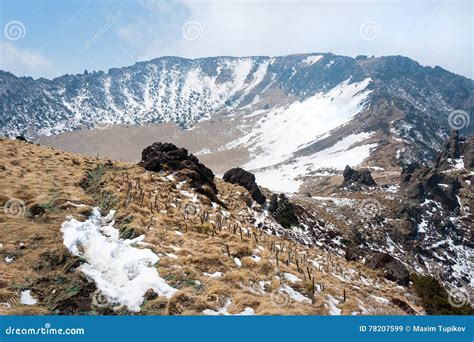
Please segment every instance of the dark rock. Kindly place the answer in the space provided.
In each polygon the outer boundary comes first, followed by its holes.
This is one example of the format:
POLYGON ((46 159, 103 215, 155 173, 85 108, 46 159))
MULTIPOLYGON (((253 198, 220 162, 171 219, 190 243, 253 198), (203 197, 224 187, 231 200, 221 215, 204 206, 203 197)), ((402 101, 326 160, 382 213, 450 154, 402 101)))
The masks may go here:
POLYGON ((158 298, 158 294, 152 289, 151 288, 147 290, 144 295, 144 299, 148 301, 154 300, 154 299, 158 298))
POLYGON ((190 186, 200 193, 206 196, 212 201, 221 203, 217 197, 218 191, 214 181, 214 176, 213 172, 198 160, 195 156, 191 154, 184 148, 179 148, 171 143, 163 143, 157 142, 145 148, 142 152, 142 159, 139 165, 150 171, 158 172, 164 170, 178 171, 178 176, 184 177, 190 179, 190 186))
POLYGON ((453 131, 450 137, 446 142, 442 151, 437 158, 433 167, 421 166, 418 164, 410 164, 403 169, 401 176, 401 192, 405 197, 418 203, 421 203, 428 199, 434 200, 440 203, 451 212, 456 212, 459 206, 458 200, 456 196, 461 188, 461 185, 458 179, 451 176, 443 171, 452 169, 454 160, 458 160, 465 154, 469 154, 471 144, 464 138, 460 137, 457 131, 453 131))
POLYGON ((24 136, 20 135, 21 136, 16 136, 16 138, 14 139, 21 141, 26 142, 30 143, 29 142, 24 136))
POLYGON ((474 169, 474 135, 472 135, 466 140, 465 145, 462 150, 464 163, 465 167, 471 170, 474 169))
POLYGON ((28 208, 29 213, 31 216, 32 217, 37 217, 42 215, 45 214, 46 210, 45 210, 44 206, 43 206, 39 204, 34 204, 28 208))
POLYGON ((255 176, 251 173, 241 168, 234 168, 229 170, 224 174, 223 179, 225 181, 233 184, 237 184, 244 187, 251 193, 252 197, 258 204, 262 205, 266 202, 266 197, 262 194, 258 186, 255 181, 255 176))
POLYGON ((434 168, 439 171, 443 171, 448 170, 453 168, 453 164, 462 160, 465 168, 470 169, 474 168, 474 136, 470 136, 467 138, 459 135, 458 131, 453 130, 449 138, 445 143, 443 148, 436 160, 434 168))
POLYGON ((349 245, 345 250, 345 259, 348 261, 356 261, 360 258, 366 254, 358 247, 354 245, 349 245))
POLYGON ((341 186, 347 188, 356 190, 362 187, 371 186, 377 186, 371 175, 370 170, 362 170, 358 171, 353 169, 349 166, 346 166, 343 172, 343 176, 344 178, 343 182, 341 186))
POLYGON ((406 313, 406 314, 411 315, 416 315, 416 312, 409 304, 402 300, 398 298, 392 298, 391 301, 392 304, 398 307, 406 313))
POLYGON ((421 165, 415 162, 413 163, 411 163, 403 167, 401 175, 401 180, 402 182, 406 182, 410 181, 415 171, 421 168, 421 165))
POLYGON ((445 235, 452 231, 456 231, 454 224, 448 219, 449 215, 459 215, 460 209, 458 197, 461 187, 461 183, 457 177, 459 173, 449 171, 456 170, 453 165, 461 163, 460 159, 464 157, 464 166, 468 168, 470 161, 469 157, 472 146, 472 140, 460 137, 454 130, 450 137, 446 142, 443 149, 435 161, 432 167, 420 165, 416 163, 410 164, 404 167, 401 174, 400 193, 403 199, 396 210, 408 229, 399 236, 391 236, 396 241, 402 241, 406 242, 410 239, 416 240, 419 236, 418 229, 419 223, 423 220, 427 221, 429 226, 440 234, 445 235), (439 214, 438 209, 439 203, 446 212, 439 214), (434 202, 425 202, 431 200, 434 202))
POLYGON ((434 200, 440 203, 450 211, 455 211, 459 206, 458 200, 456 196, 461 186, 459 180, 444 173, 438 173, 436 168, 420 167, 409 174, 408 172, 402 173, 401 192, 407 198, 421 203, 428 199, 434 200))
POLYGON ((449 138, 445 143, 443 148, 436 161, 435 166, 436 170, 446 170, 450 168, 451 164, 454 159, 460 159, 462 155, 462 150, 464 150, 464 143, 466 139, 464 137, 460 137, 458 131, 453 130, 449 138))
POLYGON ((400 285, 405 286, 409 286, 409 273, 406 267, 399 261, 387 253, 377 252, 370 256, 366 262, 366 265, 370 268, 379 269, 383 269, 385 278, 392 281, 396 282, 400 285))

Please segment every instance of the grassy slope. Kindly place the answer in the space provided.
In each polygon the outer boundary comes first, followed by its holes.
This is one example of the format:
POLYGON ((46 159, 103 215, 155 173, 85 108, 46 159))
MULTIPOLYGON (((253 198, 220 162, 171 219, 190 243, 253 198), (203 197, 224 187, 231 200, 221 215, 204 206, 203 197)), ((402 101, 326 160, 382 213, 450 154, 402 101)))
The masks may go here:
POLYGON ((141 314, 200 314, 205 309, 220 309, 228 298, 233 300, 228 312, 237 313, 250 306, 259 314, 329 314, 328 295, 340 300, 337 306, 345 315, 366 308, 368 313, 403 313, 397 308, 379 301, 370 295, 389 299, 400 298, 418 311, 417 299, 404 289, 386 280, 378 273, 358 263, 353 263, 315 248, 310 249, 272 235, 264 234, 254 228, 252 215, 245 203, 249 196, 245 189, 217 180, 221 199, 228 205, 228 211, 215 207, 205 198, 199 195, 197 215, 187 204, 192 200, 181 191, 194 192, 184 183, 179 185, 178 180, 172 180, 165 174, 150 173, 133 164, 114 163, 12 140, 0 140, 0 206, 16 198, 25 203, 25 210, 16 216, 14 211, 0 211, 0 314, 42 314, 51 313, 74 314, 119 314, 127 312, 97 303, 98 293, 94 284, 87 281, 76 268, 83 261, 71 255, 63 246, 60 225, 69 214, 84 220, 90 211, 88 207, 77 208, 67 202, 100 206, 105 214, 109 208, 117 208, 116 225, 127 238, 145 233, 148 246, 161 257, 157 272, 172 286, 181 290, 170 300, 160 297, 144 301, 141 314), (311 299, 313 303, 300 303, 284 295, 276 295, 278 288, 285 284, 311 299), (30 289, 38 304, 31 306, 21 305, 19 301, 20 290, 30 289), (296 274, 302 281, 293 283, 283 276, 284 272, 296 274), (203 273, 220 272, 224 275, 220 278, 206 277, 203 273), (275 247, 280 248, 278 266, 275 258, 275 247), (242 268, 235 265, 234 256, 242 260, 242 268), (308 272, 314 280, 316 294, 312 294, 313 282, 309 280, 308 272), (260 287, 259 281, 268 281, 263 292, 260 287), (6 256, 15 258, 11 263, 5 263, 6 256), (253 254, 262 258, 257 262, 252 259, 253 254), (289 251, 291 262, 286 266, 289 251), (344 289, 347 300, 342 302, 344 289), (203 217, 201 212, 207 212, 209 217, 203 217), (227 255, 227 244, 231 257, 227 255))

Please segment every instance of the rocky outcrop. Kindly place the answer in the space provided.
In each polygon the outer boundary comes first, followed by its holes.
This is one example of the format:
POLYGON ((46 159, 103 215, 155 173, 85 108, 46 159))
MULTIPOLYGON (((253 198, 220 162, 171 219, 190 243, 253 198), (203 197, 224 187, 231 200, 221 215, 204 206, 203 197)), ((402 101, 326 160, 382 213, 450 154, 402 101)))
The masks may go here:
POLYGON ((402 168, 401 177, 401 182, 408 182, 412 179, 413 173, 417 170, 421 168, 421 165, 418 163, 414 162, 407 165, 406 165, 402 168))
POLYGON ((463 149, 463 154, 464 152, 463 158, 465 167, 471 170, 471 172, 474 168, 474 135, 472 135, 465 141, 465 145, 466 145, 463 149))
POLYGON ((458 167, 465 166, 462 164, 467 164, 468 167, 472 167, 472 162, 473 158, 472 153, 472 149, 467 148, 469 145, 466 138, 459 135, 458 131, 453 130, 449 138, 445 143, 443 149, 436 160, 434 168, 439 171, 443 170, 447 170, 453 167, 458 167), (466 159, 466 163, 462 158, 466 159))
POLYGON ((218 191, 214 181, 214 176, 213 172, 198 160, 195 156, 191 154, 184 148, 179 148, 171 143, 165 143, 157 142, 145 148, 142 152, 142 159, 139 165, 150 171, 158 172, 164 170, 168 170, 177 171, 178 176, 187 178, 190 182, 190 186, 200 193, 206 196, 212 201, 219 202, 217 198, 218 191))
POLYGON ((350 166, 346 166, 343 172, 343 176, 344 178, 343 182, 341 186, 345 188, 357 190, 363 187, 372 186, 376 186, 376 183, 373 178, 369 170, 360 170, 360 171, 352 169, 350 166))
POLYGON ((378 269, 382 269, 384 273, 385 278, 392 281, 396 282, 400 285, 405 286, 409 286, 409 273, 406 267, 399 261, 387 253, 377 252, 370 256, 366 262, 366 265, 371 268, 378 269))
POLYGON ((242 186, 250 192, 252 197, 258 204, 262 205, 266 202, 266 197, 261 193, 260 189, 256 183, 255 176, 251 173, 241 168, 234 168, 229 170, 224 174, 223 179, 224 181, 242 186))
POLYGON ((427 199, 435 201, 442 204, 447 209, 454 213, 459 206, 457 196, 461 185, 458 179, 452 176, 447 172, 444 171, 458 168, 464 164, 461 158, 464 152, 468 152, 468 144, 465 143, 466 139, 459 137, 457 131, 453 131, 449 139, 445 144, 444 148, 438 157, 433 167, 423 166, 416 163, 410 164, 403 168, 401 175, 401 191, 405 198, 416 203, 422 203, 427 199))
POLYGON ((455 178, 443 173, 438 173, 437 169, 426 167, 421 167, 415 170, 411 176, 409 181, 401 183, 401 188, 404 194, 408 199, 422 202, 428 199, 433 200, 440 203, 451 211, 455 211, 459 206, 458 200, 456 196, 461 186, 460 182, 455 178))
MULTIPOLYGON (((459 286, 464 282, 470 283, 470 274, 458 265, 468 259, 472 248, 472 236, 470 226, 472 219, 468 209, 470 201, 469 182, 471 177, 469 167, 470 150, 472 146, 472 140, 461 137, 457 132, 453 132, 440 153, 431 166, 424 166, 417 163, 406 165, 402 170, 399 194, 399 201, 393 206, 398 222, 389 232, 390 239, 404 247, 404 252, 411 254, 422 268, 431 268, 434 264, 443 263, 443 269, 437 276, 440 280, 459 286)), ((410 267, 409 263, 404 263, 410 267)))
POLYGON ((345 249, 345 259, 348 261, 356 261, 363 257, 366 253, 362 249, 357 246, 356 246, 353 244, 349 244, 345 249))

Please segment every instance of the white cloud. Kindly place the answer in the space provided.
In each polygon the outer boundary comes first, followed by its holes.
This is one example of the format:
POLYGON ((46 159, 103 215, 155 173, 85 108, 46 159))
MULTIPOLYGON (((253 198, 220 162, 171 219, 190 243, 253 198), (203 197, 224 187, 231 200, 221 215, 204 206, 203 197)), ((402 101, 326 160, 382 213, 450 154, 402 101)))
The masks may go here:
MULTIPOLYGON (((472 77, 471 22, 470 1, 419 0, 415 1, 368 1, 173 1, 171 5, 162 1, 146 1, 146 6, 152 15, 160 18, 147 33, 140 22, 131 23, 144 35, 140 38, 134 35, 133 46, 140 48, 140 59, 150 59, 165 55, 174 55, 193 58, 222 55, 282 55, 309 52, 332 52, 337 54, 353 56, 361 54, 378 56, 399 54, 410 57, 425 65, 439 65, 451 71, 472 77), (196 40, 186 40, 181 35, 181 26, 190 20, 198 21, 203 28, 202 37, 196 40), (381 30, 375 40, 365 40, 360 36, 360 26, 368 21, 377 23, 381 30)), ((128 35, 122 34, 123 39, 127 39, 128 35)))
POLYGON ((54 75, 54 70, 52 62, 36 51, 17 47, 13 43, 0 41, 0 48, 1 53, 0 64, 0 69, 11 72, 18 76, 47 77, 54 75))

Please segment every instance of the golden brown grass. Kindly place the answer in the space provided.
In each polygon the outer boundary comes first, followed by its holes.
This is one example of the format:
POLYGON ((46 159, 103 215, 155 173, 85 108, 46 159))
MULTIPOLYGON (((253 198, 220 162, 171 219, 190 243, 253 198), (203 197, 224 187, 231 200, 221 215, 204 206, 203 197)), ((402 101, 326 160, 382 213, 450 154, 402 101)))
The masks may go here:
POLYGON ((140 166, 124 163, 113 163, 11 140, 1 140, 0 145, 0 167, 2 192, 0 200, 2 206, 13 198, 24 201, 26 208, 24 215, 16 216, 0 212, 1 231, 0 236, 0 313, 9 314, 81 313, 120 314, 126 311, 95 307, 93 301, 95 286, 87 281, 75 268, 81 261, 69 254, 63 246, 60 226, 68 215, 85 220, 90 208, 77 208, 67 202, 101 206, 103 213, 112 208, 116 209, 116 226, 126 238, 144 234, 147 246, 160 256, 158 273, 172 286, 180 290, 170 301, 162 297, 146 299, 140 314, 177 315, 201 314, 204 309, 219 310, 229 298, 233 302, 227 310, 231 313, 238 313, 250 306, 258 314, 274 315, 287 314, 328 314, 326 294, 341 300, 337 307, 346 315, 358 310, 359 300, 369 309, 381 309, 387 306, 376 301, 365 302, 372 295, 389 298, 396 296, 418 309, 400 287, 381 278, 379 274, 358 263, 349 262, 316 248, 308 248, 272 235, 265 234, 254 227, 253 218, 247 209, 248 193, 241 187, 216 180, 221 200, 228 206, 227 210, 212 204, 200 195, 195 203, 187 194, 194 194, 187 184, 176 178, 171 180, 168 174, 145 172, 140 166), (283 284, 311 299, 313 303, 301 303, 291 299, 282 305, 274 300, 283 284), (39 300, 36 306, 21 305, 17 299, 22 289, 31 289, 32 295, 39 300), (34 218, 28 210, 36 204, 46 209, 34 218), (284 277, 284 273, 290 273, 299 277, 301 281, 293 283, 284 277), (8 256, 14 256, 13 262, 7 264, 3 259, 8 256), (275 251, 276 245, 280 246, 278 265, 275 251), (81 185, 83 179, 90 181, 85 190, 81 185), (214 272, 221 272, 223 277, 210 277, 214 272), (241 259, 241 267, 237 266, 234 258, 241 259), (290 265, 285 264, 290 250, 290 265), (252 259, 256 255, 261 258, 258 262, 252 259), (346 289, 346 302, 341 301, 346 289), (262 290, 260 282, 268 282, 262 290), (316 290, 313 295, 313 278, 316 290), (297 268, 295 256, 299 259, 297 268), (316 267, 312 260, 321 266, 316 267))

